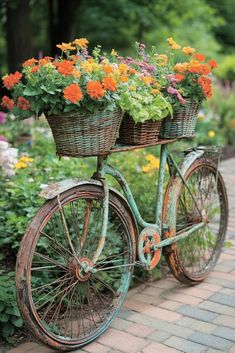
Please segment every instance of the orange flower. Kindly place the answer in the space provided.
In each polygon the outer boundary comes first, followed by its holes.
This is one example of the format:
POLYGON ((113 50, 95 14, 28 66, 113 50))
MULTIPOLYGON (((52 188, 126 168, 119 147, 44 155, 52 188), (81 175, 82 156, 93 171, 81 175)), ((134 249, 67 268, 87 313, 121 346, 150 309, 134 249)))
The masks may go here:
POLYGON ((89 42, 86 38, 79 38, 81 39, 77 39, 73 41, 73 45, 74 44, 82 48, 86 48, 88 46, 89 42))
POLYGON ((117 84, 114 78, 109 76, 108 76, 104 78, 103 77, 102 83, 103 87, 105 90, 116 91, 117 87, 117 84))
POLYGON ((64 94, 64 98, 72 102, 72 103, 76 103, 80 101, 83 97, 83 93, 82 93, 81 89, 78 84, 74 83, 65 88, 63 92, 64 94))
POLYGON ((208 61, 208 65, 212 68, 218 68, 218 64, 217 64, 216 60, 212 60, 214 59, 208 61))
POLYGON ((30 102, 26 99, 23 97, 19 97, 17 101, 17 107, 22 110, 29 110, 30 108, 30 102))
POLYGON ((130 74, 136 74, 137 72, 134 68, 130 68, 129 71, 130 74))
POLYGON ((205 61, 205 56, 204 55, 200 53, 196 53, 195 55, 194 53, 194 58, 199 61, 203 61, 201 62, 205 61))
POLYGON ((14 101, 7 96, 3 96, 1 104, 3 107, 9 110, 12 110, 14 106, 14 101))
POLYGON ((33 73, 37 72, 40 68, 40 66, 39 65, 35 65, 33 68, 32 66, 31 73, 33 73))
POLYGON ((151 92, 153 94, 160 94, 160 90, 156 89, 152 89, 151 92))
POLYGON ((124 74, 122 74, 119 79, 120 79, 121 82, 128 82, 128 76, 124 74))
POLYGON ((195 49, 189 46, 186 46, 185 48, 184 46, 182 50, 184 54, 188 55, 192 55, 195 51, 195 49))
POLYGON ((179 72, 184 72, 188 70, 188 66, 190 65, 186 62, 184 63, 177 63, 174 67, 174 71, 179 72))
POLYGON ((17 71, 13 74, 8 75, 3 78, 4 85, 7 89, 11 89, 15 84, 19 83, 20 79, 22 78, 22 74, 19 72, 17 71))
POLYGON ((94 80, 96 81, 89 81, 87 84, 87 89, 88 95, 92 98, 97 99, 97 100, 101 98, 105 95, 105 91, 102 86, 102 84, 98 81, 94 80))
POLYGON ((175 42, 173 38, 171 37, 167 39, 168 45, 172 48, 170 49, 176 50, 181 48, 181 46, 175 42))
POLYGON ((191 61, 189 64, 189 72, 202 75, 208 75, 211 71, 210 67, 206 64, 202 64, 197 61, 191 61))
POLYGON ((179 82, 183 80, 185 77, 181 74, 178 73, 174 75, 174 78, 178 80, 176 81, 180 81, 179 82))
POLYGON ((200 77, 198 80, 198 82, 202 88, 203 92, 206 98, 207 96, 208 98, 212 96, 212 88, 211 79, 207 77, 200 77))
POLYGON ((39 63, 39 65, 43 66, 44 65, 51 61, 53 58, 49 56, 47 56, 45 57, 41 59, 40 59, 38 63, 39 63))
POLYGON ((58 47, 60 49, 65 52, 65 51, 72 50, 76 50, 76 47, 72 46, 71 43, 63 43, 59 45, 56 45, 56 47, 58 47))
POLYGON ((113 68, 110 64, 104 64, 103 67, 104 72, 107 73, 113 73, 114 69, 113 68))
POLYGON ((32 58, 27 60, 21 65, 24 67, 28 66, 32 66, 34 64, 38 62, 38 60, 34 58, 32 58))
POLYGON ((57 63, 57 69, 59 73, 65 76, 72 75, 74 68, 73 62, 72 62, 68 60, 64 60, 62 61, 57 63))

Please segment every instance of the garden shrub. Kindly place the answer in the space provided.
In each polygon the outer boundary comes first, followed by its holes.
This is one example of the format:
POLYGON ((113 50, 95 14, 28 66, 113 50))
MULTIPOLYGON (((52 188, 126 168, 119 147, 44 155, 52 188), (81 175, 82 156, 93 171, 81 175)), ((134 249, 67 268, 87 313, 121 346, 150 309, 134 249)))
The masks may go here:
POLYGON ((225 84, 227 82, 231 84, 235 81, 235 54, 231 55, 229 55, 223 58, 223 60, 218 69, 216 72, 216 74, 220 80, 221 79, 225 84))
POLYGON ((0 271, 0 289, 1 287, 0 296, 0 337, 1 337, 9 342, 11 341, 10 338, 19 327, 20 329, 23 325, 23 321, 19 312, 19 310, 16 302, 15 291, 14 272, 5 273, 4 271, 0 271))

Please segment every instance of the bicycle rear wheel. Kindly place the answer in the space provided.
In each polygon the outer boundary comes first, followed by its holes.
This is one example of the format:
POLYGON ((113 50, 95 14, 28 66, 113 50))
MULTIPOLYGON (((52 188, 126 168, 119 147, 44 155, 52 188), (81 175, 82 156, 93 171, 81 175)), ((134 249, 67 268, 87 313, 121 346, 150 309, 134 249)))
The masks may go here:
MULTIPOLYGON (((179 187, 175 186, 178 182, 172 178, 168 186, 166 194, 166 200, 168 200, 170 191, 173 188, 176 193, 175 202, 171 207, 175 209, 176 223, 175 230, 167 236, 176 236, 193 226, 201 222, 206 216, 206 225, 202 228, 193 232, 189 237, 179 241, 165 249, 166 260, 174 276, 183 283, 190 284, 196 284, 206 278, 215 265, 220 255, 226 233, 228 218, 228 204, 226 191, 223 179, 216 166, 213 162, 205 159, 200 159, 195 161, 187 171, 185 177, 186 182, 189 188, 182 181, 179 187)), ((165 208, 163 217, 166 218, 166 208, 165 208)))
POLYGON ((95 265, 91 262, 100 241, 100 233, 102 225, 102 211, 103 191, 101 187, 92 185, 82 185, 60 194, 60 203, 56 198, 49 201, 39 210, 29 227, 22 241, 17 261, 16 274, 16 283, 18 303, 25 321, 36 338, 56 349, 67 350, 78 348, 90 342, 100 335, 106 329, 117 314, 124 300, 130 283, 135 257, 135 241, 136 231, 132 217, 122 199, 110 191, 108 228, 104 248, 95 265), (83 265, 93 267, 97 272, 87 272, 83 271, 83 265))

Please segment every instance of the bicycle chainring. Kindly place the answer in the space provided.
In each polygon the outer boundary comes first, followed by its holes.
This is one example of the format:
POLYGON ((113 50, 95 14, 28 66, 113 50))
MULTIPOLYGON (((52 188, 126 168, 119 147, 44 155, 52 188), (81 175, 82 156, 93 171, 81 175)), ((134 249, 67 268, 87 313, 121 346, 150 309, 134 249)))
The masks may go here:
POLYGON ((141 263, 147 270, 151 270, 156 267, 161 257, 162 250, 160 249, 155 250, 154 247, 156 245, 161 241, 160 237, 155 228, 151 227, 147 227, 142 230, 142 231, 139 236, 138 247, 138 251, 139 259, 141 263))

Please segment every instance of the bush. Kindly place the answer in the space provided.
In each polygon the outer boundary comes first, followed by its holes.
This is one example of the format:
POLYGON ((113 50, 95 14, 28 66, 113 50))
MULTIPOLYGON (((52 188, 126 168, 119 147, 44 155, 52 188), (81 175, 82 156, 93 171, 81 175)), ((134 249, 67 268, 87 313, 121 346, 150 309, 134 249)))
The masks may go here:
POLYGON ((5 273, 2 271, 0 271, 0 289, 1 287, 0 296, 0 336, 10 342, 10 338, 15 332, 19 328, 23 327, 23 321, 19 312, 16 301, 15 292, 14 272, 5 273))
POLYGON ((227 82, 231 84, 231 83, 235 81, 235 54, 231 55, 229 55, 224 58, 217 71, 216 70, 216 74, 223 82, 227 82))

